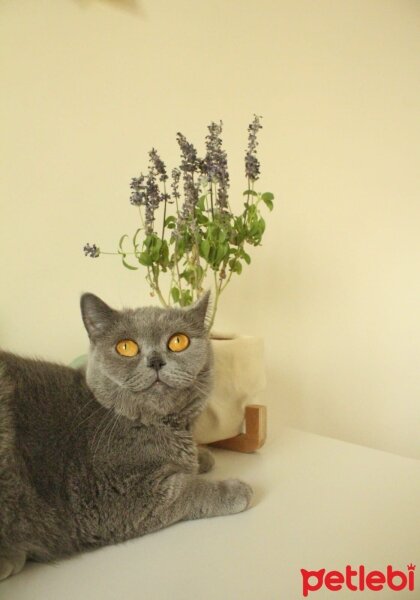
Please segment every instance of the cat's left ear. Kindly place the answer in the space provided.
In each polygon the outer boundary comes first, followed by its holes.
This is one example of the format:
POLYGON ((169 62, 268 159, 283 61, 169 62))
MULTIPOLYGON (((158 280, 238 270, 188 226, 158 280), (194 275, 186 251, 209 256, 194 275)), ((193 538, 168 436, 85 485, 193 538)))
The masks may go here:
POLYGON ((187 308, 190 319, 192 317, 197 324, 201 327, 208 331, 210 326, 212 314, 212 308, 211 293, 208 289, 191 307, 187 308))
POLYGON ((116 314, 117 313, 98 297, 95 295, 90 293, 86 293, 81 296, 80 303, 83 321, 90 339, 94 341, 109 328, 116 314))

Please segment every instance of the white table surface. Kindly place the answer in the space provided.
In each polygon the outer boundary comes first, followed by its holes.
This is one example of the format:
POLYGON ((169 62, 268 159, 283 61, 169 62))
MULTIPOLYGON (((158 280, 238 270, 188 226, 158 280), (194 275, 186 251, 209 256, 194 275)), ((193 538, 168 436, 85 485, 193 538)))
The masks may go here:
POLYGON ((300 431, 271 426, 269 441, 258 454, 246 455, 219 450, 215 452, 217 465, 210 478, 239 477, 254 485, 255 497, 252 509, 239 515, 179 523, 167 529, 126 543, 77 556, 54 565, 28 564, 22 573, 0 584, 0 600, 296 600, 303 597, 300 568, 344 570, 346 564, 365 564, 367 568, 385 570, 388 563, 405 570, 408 562, 417 564, 416 591, 351 593, 346 590, 338 592, 318 591, 307 596, 314 599, 333 598, 337 600, 357 599, 396 600, 420 598, 420 461, 395 455, 300 431))

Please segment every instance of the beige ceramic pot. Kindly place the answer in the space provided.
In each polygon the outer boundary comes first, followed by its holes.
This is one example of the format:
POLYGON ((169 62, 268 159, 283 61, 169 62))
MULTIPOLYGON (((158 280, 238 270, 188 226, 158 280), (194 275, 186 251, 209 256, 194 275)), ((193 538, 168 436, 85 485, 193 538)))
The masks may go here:
POLYGON ((205 410, 199 418, 194 428, 194 438, 199 443, 209 443, 233 437, 241 433, 242 429, 246 405, 256 403, 257 395, 264 389, 266 381, 263 351, 263 342, 262 338, 246 336, 212 334, 212 342, 214 354, 214 383, 213 390, 205 410))

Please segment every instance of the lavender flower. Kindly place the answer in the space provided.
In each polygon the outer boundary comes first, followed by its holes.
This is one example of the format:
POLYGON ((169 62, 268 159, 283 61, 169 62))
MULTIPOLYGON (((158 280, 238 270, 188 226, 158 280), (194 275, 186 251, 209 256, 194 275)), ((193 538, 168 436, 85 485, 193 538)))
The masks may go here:
POLYGON ((245 169, 246 175, 250 181, 255 181, 258 179, 260 172, 260 163, 257 157, 253 154, 247 153, 245 159, 245 169))
POLYGON ((174 168, 172 171, 172 181, 171 185, 172 189, 172 195, 175 199, 179 199, 180 198, 179 187, 179 183, 181 175, 181 173, 180 169, 174 168))
POLYGON ((194 173, 197 169, 200 162, 197 156, 197 152, 194 146, 189 142, 187 140, 185 136, 179 132, 177 134, 177 141, 180 147, 181 151, 182 160, 180 168, 184 173, 194 173))
POLYGON ((258 130, 262 128, 260 121, 260 117, 254 114, 254 118, 248 127, 248 145, 245 157, 245 172, 248 179, 252 181, 256 181, 260 173, 260 164, 256 155, 258 143, 257 138, 258 130))
POLYGON ((156 180, 156 174, 160 175, 161 182, 165 176, 167 180, 166 170, 164 164, 157 155, 156 151, 152 150, 150 153, 152 163, 150 167, 147 177, 142 174, 137 178, 132 179, 130 186, 133 191, 130 197, 131 204, 145 207, 145 225, 147 233, 152 233, 155 218, 154 214, 160 202, 169 200, 170 196, 165 192, 160 192, 158 184, 156 180))
POLYGON ((194 217, 194 208, 198 201, 198 190, 190 173, 184 173, 184 195, 185 201, 182 210, 185 217, 189 216, 194 217))
POLYGON ((164 182, 169 178, 166 171, 166 167, 164 163, 154 148, 153 148, 149 153, 150 161, 156 172, 159 177, 160 181, 164 182))
POLYGON ((225 212, 227 208, 229 181, 229 177, 226 152, 222 149, 222 141, 221 136, 223 125, 222 121, 218 124, 212 122, 208 127, 209 133, 206 137, 206 156, 201 165, 202 173, 213 183, 218 184, 216 203, 221 211, 225 212))
POLYGON ((177 192, 181 170, 183 175, 184 201, 177 226, 178 230, 186 221, 190 221, 192 229, 195 227, 194 214, 195 205, 198 203, 199 191, 197 186, 194 182, 194 173, 199 170, 201 160, 198 158, 196 148, 188 141, 184 135, 178 132, 177 139, 181 152, 182 161, 179 169, 174 170, 172 174, 175 175, 174 185, 177 192))
POLYGON ((89 256, 93 258, 97 258, 100 254, 100 250, 95 244, 91 245, 88 242, 84 247, 83 249, 85 256, 89 256))
POLYGON ((184 189, 184 201, 180 217, 181 217, 181 221, 191 220, 191 227, 195 227, 194 212, 195 207, 198 201, 199 196, 199 192, 198 187, 194 182, 192 173, 185 172, 183 177, 184 189))
POLYGON ((153 227, 154 221, 155 219, 154 214, 159 205, 162 198, 159 189, 156 179, 155 173, 153 169, 150 169, 147 179, 146 186, 145 213, 145 221, 146 229, 148 233, 153 233, 153 227))
POLYGON ((133 178, 131 182, 130 187, 133 191, 130 197, 131 204, 138 206, 144 205, 146 201, 146 185, 144 184, 145 180, 145 176, 142 174, 140 174, 139 178, 133 178))

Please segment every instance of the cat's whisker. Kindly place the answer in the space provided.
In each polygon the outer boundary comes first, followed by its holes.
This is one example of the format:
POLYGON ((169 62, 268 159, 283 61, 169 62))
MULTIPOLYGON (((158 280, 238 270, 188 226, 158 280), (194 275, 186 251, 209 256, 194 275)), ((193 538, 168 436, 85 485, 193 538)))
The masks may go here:
POLYGON ((107 449, 107 453, 109 456, 110 451, 110 447, 112 436, 120 419, 122 415, 117 413, 115 421, 111 429, 108 440, 107 449))
POLYGON ((101 434, 98 439, 98 445, 97 450, 101 445, 105 446, 106 445, 101 443, 105 441, 107 435, 112 429, 115 424, 116 420, 118 419, 118 415, 114 412, 112 412, 109 420, 106 424, 101 433, 101 434))
POLYGON ((187 371, 183 370, 178 370, 172 373, 171 374, 171 381, 174 383, 178 383, 184 386, 188 385, 194 382, 195 376, 187 371))
POLYGON ((68 441, 76 430, 80 430, 82 425, 86 423, 93 417, 102 409, 103 409, 102 404, 94 410, 79 422, 76 422, 77 415, 81 415, 85 409, 87 409, 92 403, 96 403, 95 399, 91 399, 80 409, 71 423, 69 428, 66 433, 65 440, 68 441))
POLYGON ((156 378, 152 379, 146 378, 140 373, 136 373, 133 377, 127 378, 124 382, 124 387, 132 391, 137 392, 141 392, 147 390, 156 380, 156 378))
POLYGON ((90 398, 86 403, 81 406, 81 407, 74 416, 70 424, 69 430, 71 433, 72 429, 72 426, 75 424, 76 420, 87 407, 95 401, 95 399, 94 398, 90 398))
POLYGON ((94 434, 91 446, 94 450, 92 454, 92 463, 94 463, 97 452, 100 446, 101 439, 103 438, 104 433, 112 421, 112 416, 113 416, 111 411, 106 411, 105 415, 100 420, 94 434), (101 426, 105 423, 105 426, 101 430, 101 426), (111 418, 107 423, 106 421, 110 416, 111 418))
POLYGON ((196 380, 192 386, 192 388, 198 391, 203 394, 207 395, 209 392, 209 390, 207 386, 200 384, 196 380))
MULTIPOLYGON (((81 421, 79 423, 75 423, 74 427, 70 428, 69 433, 68 431, 69 436, 77 429, 78 429, 101 410, 104 407, 100 404, 97 408, 81 421)), ((90 404, 95 402, 97 402, 92 399, 83 407, 85 408, 90 404)), ((80 414, 83 410, 83 409, 77 413, 80 414)), ((76 422, 74 418, 73 423, 76 422)))

